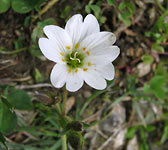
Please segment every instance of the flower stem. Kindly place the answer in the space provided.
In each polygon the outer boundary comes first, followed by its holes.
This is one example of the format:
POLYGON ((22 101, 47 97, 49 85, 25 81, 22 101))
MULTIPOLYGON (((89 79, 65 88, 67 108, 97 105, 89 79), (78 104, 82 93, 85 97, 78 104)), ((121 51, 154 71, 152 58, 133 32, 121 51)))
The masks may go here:
POLYGON ((62 150, 67 150, 67 144, 66 135, 64 135, 61 137, 62 143, 62 150))
POLYGON ((63 90, 63 98, 62 111, 62 115, 65 116, 66 114, 66 104, 68 92, 65 87, 63 90))
MULTIPOLYGON (((65 87, 63 90, 63 96, 62 109, 62 116, 64 117, 66 114, 66 104, 68 93, 68 92, 65 87)), ((66 135, 64 135, 61 137, 62 143, 62 150, 67 150, 67 140, 66 135)))

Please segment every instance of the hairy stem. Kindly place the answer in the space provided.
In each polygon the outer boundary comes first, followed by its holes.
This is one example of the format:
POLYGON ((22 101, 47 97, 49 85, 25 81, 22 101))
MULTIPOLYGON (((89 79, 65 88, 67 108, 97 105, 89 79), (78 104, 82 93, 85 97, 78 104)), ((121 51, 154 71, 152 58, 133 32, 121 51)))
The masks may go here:
POLYGON ((62 150, 67 150, 67 144, 66 135, 64 135, 61 137, 62 143, 62 150))
POLYGON ((64 88, 63 93, 63 98, 62 111, 62 115, 65 116, 66 114, 66 104, 68 92, 66 89, 67 88, 64 88))
MULTIPOLYGON (((63 96, 62 109, 62 116, 64 117, 66 114, 66 104, 68 92, 65 87, 63 90, 63 96)), ((66 135, 64 135, 61 137, 62 141, 62 150, 67 150, 67 140, 66 135)))

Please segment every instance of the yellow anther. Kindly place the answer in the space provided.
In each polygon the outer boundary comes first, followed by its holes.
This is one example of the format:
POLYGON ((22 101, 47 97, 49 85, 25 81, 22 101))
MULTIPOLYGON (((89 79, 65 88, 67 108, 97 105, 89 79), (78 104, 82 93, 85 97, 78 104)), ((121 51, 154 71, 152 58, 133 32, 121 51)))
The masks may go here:
POLYGON ((87 49, 85 47, 81 49, 84 51, 87 49))
POLYGON ((66 46, 66 49, 69 50, 71 49, 71 46, 66 46))
POLYGON ((75 69, 75 73, 79 72, 78 71, 78 69, 75 69))
POLYGON ((92 65, 91 62, 88 62, 88 66, 91 66, 92 65))
POLYGON ((83 68, 83 71, 87 71, 89 69, 87 68, 83 68))
POLYGON ((69 73, 72 71, 69 67, 68 72, 69 73))
POLYGON ((79 48, 79 44, 78 42, 75 46, 76 49, 79 48))
POLYGON ((64 56, 64 53, 61 52, 60 55, 63 56, 64 56))
POLYGON ((65 60, 66 59, 62 58, 62 61, 65 62, 65 60))
POLYGON ((89 57, 90 53, 88 50, 86 53, 89 57))

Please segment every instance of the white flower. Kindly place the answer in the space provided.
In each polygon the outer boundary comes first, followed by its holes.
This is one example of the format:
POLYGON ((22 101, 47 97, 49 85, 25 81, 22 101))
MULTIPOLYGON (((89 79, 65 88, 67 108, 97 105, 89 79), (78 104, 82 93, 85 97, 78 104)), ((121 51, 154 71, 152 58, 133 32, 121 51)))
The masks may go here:
POLYGON ((94 88, 100 90, 104 89, 107 85, 106 80, 112 80, 114 77, 114 67, 111 62, 116 59, 120 52, 119 48, 116 46, 111 46, 115 43, 116 39, 114 34, 110 32, 100 32, 100 28, 97 19, 91 14, 87 15, 83 22, 82 15, 78 14, 71 17, 68 21, 64 29, 54 25, 49 25, 44 27, 44 32, 47 38, 39 38, 39 46, 43 54, 50 60, 56 62, 56 64, 52 70, 50 78, 53 85, 57 88, 62 88, 66 83, 66 89, 69 91, 74 92, 80 89, 83 85, 84 81, 89 85, 94 88))

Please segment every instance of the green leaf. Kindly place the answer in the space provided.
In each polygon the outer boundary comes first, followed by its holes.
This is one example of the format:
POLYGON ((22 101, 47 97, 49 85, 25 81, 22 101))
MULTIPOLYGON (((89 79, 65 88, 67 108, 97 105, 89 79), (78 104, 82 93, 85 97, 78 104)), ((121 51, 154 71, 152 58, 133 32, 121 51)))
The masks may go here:
POLYGON ((150 86, 152 89, 156 89, 157 90, 163 86, 164 82, 164 76, 154 76, 150 81, 150 86))
POLYGON ((96 17, 99 18, 99 14, 101 10, 101 8, 99 6, 95 5, 90 5, 90 7, 93 11, 96 17))
POLYGON ((71 7, 70 6, 66 6, 62 12, 61 13, 60 17, 63 19, 65 19, 69 14, 71 10, 71 7))
POLYGON ((163 88, 161 88, 159 89, 154 91, 154 94, 159 98, 163 100, 164 99, 166 94, 163 88))
POLYGON ((89 5, 87 5, 85 6, 85 10, 89 15, 91 12, 89 5))
POLYGON ((12 0, 12 6, 13 10, 19 13, 26 13, 32 10, 38 2, 39 1, 33 0, 12 0))
POLYGON ((168 73, 164 67, 164 64, 160 63, 157 67, 155 71, 155 75, 159 76, 157 75, 162 76, 163 76, 168 79, 168 73))
POLYGON ((39 70, 36 68, 35 69, 35 81, 38 83, 43 81, 43 77, 39 70))
POLYGON ((147 125, 145 128, 145 129, 147 132, 151 132, 155 130, 157 128, 155 126, 151 125, 147 125))
POLYGON ((115 1, 116 0, 107 0, 107 2, 110 6, 114 5, 115 1))
POLYGON ((168 138, 168 122, 166 122, 163 130, 163 134, 161 138, 161 144, 163 144, 168 138))
POLYGON ((158 98, 163 99, 164 99, 165 96, 165 92, 163 86, 165 82, 165 80, 164 76, 155 76, 151 79, 150 83, 150 87, 153 91, 153 92, 158 98))
POLYGON ((118 7, 121 12, 127 5, 126 4, 126 3, 127 2, 122 2, 118 5, 120 6, 118 7))
POLYGON ((125 138, 130 139, 132 139, 136 133, 136 132, 138 129, 138 127, 130 127, 127 132, 125 136, 125 138))
POLYGON ((144 84, 144 91, 145 93, 149 93, 153 94, 157 97, 161 99, 164 99, 166 93, 163 86, 164 86, 165 81, 165 77, 163 76, 158 75, 154 76, 150 81, 150 84, 148 85, 149 84, 144 84))
POLYGON ((157 43, 154 43, 152 46, 152 50, 157 51, 164 52, 165 51, 164 48, 157 43))
POLYGON ((148 54, 146 54, 141 57, 142 61, 146 64, 152 64, 152 63, 154 60, 154 58, 148 54))
POLYGON ((125 15, 120 13, 119 12, 118 17, 124 24, 129 25, 131 24, 130 19, 126 17, 123 16, 125 15))
POLYGON ((151 79, 150 83, 150 87, 153 91, 153 92, 158 98, 163 99, 164 99, 165 96, 165 92, 163 86, 165 82, 165 80, 164 76, 155 76, 151 79))
POLYGON ((6 12, 9 8, 10 6, 11 0, 0 0, 0 13, 2 13, 6 12))
POLYGON ((15 112, 12 112, 4 103, 0 102, 0 132, 4 133, 8 133, 12 131, 16 126, 17 122, 17 118, 15 112))
POLYGON ((31 16, 27 16, 24 21, 24 25, 25 27, 29 27, 31 20, 31 16))
POLYGON ((99 17, 100 23, 105 23, 107 19, 106 17, 102 16, 99 17))
POLYGON ((127 6, 131 14, 133 14, 134 10, 135 12, 135 7, 134 6, 131 2, 127 2, 127 6))
POLYGON ((149 85, 146 83, 144 85, 144 93, 152 93, 152 90, 151 90, 149 85))
POLYGON ((12 104, 16 109, 24 110, 27 110, 32 109, 32 105, 31 100, 29 96, 25 91, 21 90, 16 90, 14 91, 8 95, 7 99, 11 105, 12 104))

